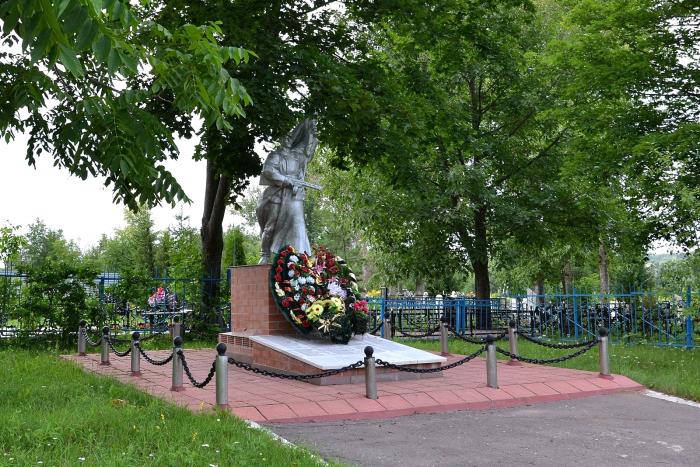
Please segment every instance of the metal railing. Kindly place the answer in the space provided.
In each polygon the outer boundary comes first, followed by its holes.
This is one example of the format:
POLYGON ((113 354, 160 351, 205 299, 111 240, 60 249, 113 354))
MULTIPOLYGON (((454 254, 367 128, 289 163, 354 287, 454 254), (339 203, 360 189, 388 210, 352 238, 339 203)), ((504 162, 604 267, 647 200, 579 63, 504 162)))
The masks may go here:
POLYGON ((688 290, 681 300, 671 300, 667 297, 641 292, 618 294, 584 294, 526 295, 480 300, 472 298, 415 297, 405 298, 381 297, 368 299, 370 314, 369 328, 384 337, 437 337, 440 319, 444 317, 452 328, 459 334, 474 336, 491 332, 503 332, 507 330, 509 321, 514 319, 518 328, 532 335, 565 341, 584 339, 597 336, 599 327, 609 328, 609 338, 612 342, 652 344, 662 346, 693 348, 699 336, 700 304, 697 294, 688 290), (391 335, 386 334, 390 328, 391 335))

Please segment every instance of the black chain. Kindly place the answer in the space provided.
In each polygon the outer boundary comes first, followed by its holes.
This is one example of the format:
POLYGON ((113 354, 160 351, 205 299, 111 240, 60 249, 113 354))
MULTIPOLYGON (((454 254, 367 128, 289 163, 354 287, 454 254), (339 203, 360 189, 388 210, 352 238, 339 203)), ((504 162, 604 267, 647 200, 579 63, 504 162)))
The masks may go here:
POLYGON ((102 337, 101 337, 96 341, 92 341, 89 337, 86 330, 84 329, 83 328, 82 333, 85 338, 87 344, 94 347, 100 345, 102 341, 102 337))
MULTIPOLYGON (((448 325, 448 329, 453 333, 454 337, 467 342, 481 345, 489 343, 486 337, 480 339, 469 337, 459 332, 453 327, 450 325, 448 325)), ((504 338, 507 334, 507 332, 503 332, 503 333, 493 336, 493 342, 499 341, 504 338)))
POLYGON ((113 353, 119 357, 124 357, 130 354, 131 350, 130 346, 126 351, 122 352, 118 351, 113 344, 111 338, 108 338, 107 342, 113 353))
POLYGON ((417 334, 403 331, 402 327, 400 325, 397 330, 397 331, 405 337, 416 338, 423 338, 432 336, 436 332, 440 329, 440 325, 437 326, 437 327, 424 333, 419 333, 417 334))
POLYGON ((172 360, 173 356, 172 352, 166 359, 159 361, 150 358, 140 346, 138 342, 135 345, 136 347, 139 351, 146 361, 153 365, 160 366, 164 365, 168 363, 172 360))
POLYGON ((328 370, 322 373, 310 374, 288 374, 275 372, 256 368, 248 364, 240 362, 230 357, 228 359, 228 363, 248 371, 265 376, 273 377, 277 378, 304 381, 306 380, 331 376, 353 369, 359 368, 364 365, 363 361, 357 361, 357 362, 339 369, 328 370))
POLYGON ((382 326, 383 323, 380 321, 378 325, 370 332, 368 333, 374 335, 375 333, 379 331, 382 326))
POLYGON ((584 347, 588 345, 592 342, 594 343, 598 340, 592 340, 567 344, 558 344, 546 342, 539 339, 533 337, 521 331, 517 331, 518 335, 522 337, 526 340, 535 344, 550 348, 557 349, 568 349, 579 348, 584 347))
POLYGON ((376 359, 376 364, 382 366, 394 369, 402 372, 419 373, 423 374, 428 373, 435 373, 451 369, 464 364, 482 354, 486 350, 485 346, 475 352, 466 356, 466 357, 451 364, 439 367, 426 369, 414 368, 406 367, 384 361, 380 359, 376 359))
POLYGON ((597 343, 597 341, 592 341, 578 351, 571 354, 549 359, 536 359, 524 357, 513 354, 498 347, 495 348, 497 352, 509 357, 514 360, 522 361, 527 363, 538 364, 544 364, 559 363, 580 356, 593 348, 597 343))
POLYGON ((203 388, 207 386, 212 379, 215 373, 216 369, 216 360, 212 363, 211 368, 206 378, 201 382, 196 381, 191 373, 185 358, 184 353, 181 348, 177 352, 182 362, 184 370, 188 378, 194 387, 199 388, 203 388))

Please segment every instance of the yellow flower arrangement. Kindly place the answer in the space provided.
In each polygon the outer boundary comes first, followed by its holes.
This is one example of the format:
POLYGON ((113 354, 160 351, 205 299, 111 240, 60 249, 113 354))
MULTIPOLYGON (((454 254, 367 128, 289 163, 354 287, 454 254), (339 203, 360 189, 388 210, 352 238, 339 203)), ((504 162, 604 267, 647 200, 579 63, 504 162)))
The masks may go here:
POLYGON ((319 303, 317 302, 307 309, 306 314, 308 319, 312 321, 316 321, 324 311, 324 307, 319 303))

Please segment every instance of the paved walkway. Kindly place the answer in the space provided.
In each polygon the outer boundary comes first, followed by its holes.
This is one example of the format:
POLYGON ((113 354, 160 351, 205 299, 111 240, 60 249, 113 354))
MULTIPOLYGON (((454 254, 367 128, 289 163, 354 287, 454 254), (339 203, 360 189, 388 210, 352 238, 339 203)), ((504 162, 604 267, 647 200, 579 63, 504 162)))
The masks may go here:
POLYGON ((326 459, 335 459, 346 465, 379 466, 519 466, 523 465, 550 466, 698 466, 700 457, 698 430, 700 423, 700 409, 645 396, 641 391, 487 411, 468 411, 417 415, 386 420, 329 422, 298 424, 267 424, 268 428, 297 445, 306 446, 326 459))
MULTIPOLYGON (((318 386, 307 383, 260 376, 229 365, 229 403, 231 411, 242 418, 260 422, 290 423, 391 418, 418 413, 436 413, 463 410, 478 410, 528 405, 535 403, 575 399, 597 395, 640 390, 644 387, 624 376, 616 375, 610 379, 599 378, 598 373, 534 365, 511 366, 504 362, 498 364, 499 389, 488 388, 485 383, 486 373, 484 358, 477 358, 463 365, 445 372, 442 377, 425 379, 378 383, 378 401, 365 398, 365 384, 318 386)), ((119 358, 111 354, 111 366, 99 366, 99 354, 90 354, 84 357, 73 355, 63 357, 81 365, 88 371, 113 377, 123 382, 134 384, 149 393, 196 410, 210 409, 215 403, 215 387, 213 382, 204 389, 193 388, 185 378, 185 391, 171 392, 171 365, 154 366, 141 359, 142 377, 130 377, 130 357, 119 358)), ((201 381, 206 376, 216 355, 215 350, 185 350, 185 356, 195 378, 201 381)), ((149 356, 158 360, 165 358, 170 351, 148 351, 149 356)), ((448 363, 460 357, 451 356, 448 363)))

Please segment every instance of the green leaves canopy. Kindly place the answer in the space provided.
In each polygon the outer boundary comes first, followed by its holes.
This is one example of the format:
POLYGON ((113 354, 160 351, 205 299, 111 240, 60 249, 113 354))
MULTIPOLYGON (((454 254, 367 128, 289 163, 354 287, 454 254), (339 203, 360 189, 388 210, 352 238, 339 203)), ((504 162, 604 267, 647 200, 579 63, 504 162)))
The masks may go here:
POLYGON ((115 202, 123 202, 135 210, 138 204, 151 205, 188 199, 162 162, 178 156, 172 132, 188 135, 188 126, 181 123, 194 115, 201 117, 206 125, 224 129, 232 127, 226 118, 244 115, 243 106, 252 101, 243 87, 226 69, 226 64, 247 62, 250 52, 238 47, 224 47, 217 42, 222 30, 216 22, 200 26, 181 23, 168 29, 154 22, 140 19, 147 11, 120 0, 7 0, 0 8, 4 49, 0 54, 0 100, 3 106, 0 131, 7 142, 19 132, 30 133, 26 157, 31 165, 43 151, 52 154, 55 164, 84 179, 88 176, 104 176, 106 185, 112 185, 115 202))

